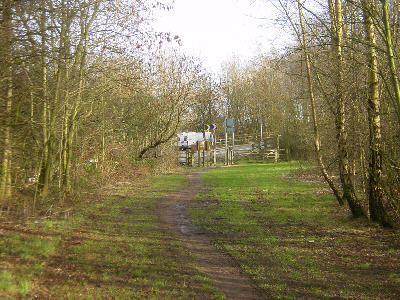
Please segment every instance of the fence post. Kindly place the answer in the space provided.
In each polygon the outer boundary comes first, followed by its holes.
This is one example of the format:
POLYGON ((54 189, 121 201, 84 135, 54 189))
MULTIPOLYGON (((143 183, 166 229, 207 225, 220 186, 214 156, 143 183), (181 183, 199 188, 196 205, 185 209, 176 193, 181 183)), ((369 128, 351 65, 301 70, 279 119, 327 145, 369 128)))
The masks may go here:
POLYGON ((201 167, 201 152, 200 147, 197 147, 198 157, 198 166, 201 167))

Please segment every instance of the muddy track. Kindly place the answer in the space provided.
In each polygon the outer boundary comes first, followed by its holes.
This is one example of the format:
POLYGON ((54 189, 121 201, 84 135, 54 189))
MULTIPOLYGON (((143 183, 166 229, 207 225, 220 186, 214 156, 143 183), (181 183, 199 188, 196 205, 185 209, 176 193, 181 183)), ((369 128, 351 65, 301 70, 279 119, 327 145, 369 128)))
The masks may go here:
POLYGON ((230 257, 218 252, 212 244, 210 235, 204 230, 194 225, 191 220, 189 211, 193 197, 198 192, 205 189, 201 182, 199 171, 188 175, 190 180, 190 185, 183 190, 179 190, 171 194, 158 205, 159 218, 162 228, 172 233, 174 237, 183 242, 184 246, 189 250, 199 266, 209 277, 215 286, 225 294, 227 299, 265 299, 249 278, 240 272, 230 257))

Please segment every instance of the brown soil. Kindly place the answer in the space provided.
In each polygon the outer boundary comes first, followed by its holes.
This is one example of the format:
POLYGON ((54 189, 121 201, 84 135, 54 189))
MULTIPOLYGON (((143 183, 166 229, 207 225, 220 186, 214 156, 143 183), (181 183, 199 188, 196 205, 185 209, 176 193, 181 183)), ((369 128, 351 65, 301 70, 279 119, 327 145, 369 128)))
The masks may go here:
POLYGON ((159 214, 159 218, 162 228, 172 233, 176 239, 183 242, 184 246, 188 249, 200 267, 209 277, 215 286, 221 290, 225 295, 227 299, 266 299, 255 285, 246 275, 242 274, 231 258, 216 250, 212 243, 212 236, 203 229, 196 226, 192 223, 189 211, 193 197, 197 192, 205 189, 201 182, 200 176, 201 172, 195 172, 188 175, 190 180, 190 184, 187 188, 174 192, 166 199, 160 203, 158 208, 159 214))

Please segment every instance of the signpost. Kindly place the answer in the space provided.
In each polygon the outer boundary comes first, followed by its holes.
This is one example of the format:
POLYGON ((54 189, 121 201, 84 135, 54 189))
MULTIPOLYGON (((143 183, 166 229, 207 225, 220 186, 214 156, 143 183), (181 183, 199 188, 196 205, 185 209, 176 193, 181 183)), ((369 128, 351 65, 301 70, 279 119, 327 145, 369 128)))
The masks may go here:
POLYGON ((225 139, 226 165, 233 164, 234 142, 235 121, 234 119, 235 118, 226 118, 225 121, 225 139), (228 148, 228 133, 231 132, 232 134, 232 148, 230 151, 228 148))
MULTIPOLYGON (((211 142, 212 140, 213 148, 213 162, 215 166, 216 164, 216 131, 217 125, 215 124, 205 124, 204 127, 204 132, 208 132, 211 131, 212 133, 211 142)), ((211 151, 211 148, 208 150, 211 151)), ((205 136, 205 133, 204 134, 205 136)))

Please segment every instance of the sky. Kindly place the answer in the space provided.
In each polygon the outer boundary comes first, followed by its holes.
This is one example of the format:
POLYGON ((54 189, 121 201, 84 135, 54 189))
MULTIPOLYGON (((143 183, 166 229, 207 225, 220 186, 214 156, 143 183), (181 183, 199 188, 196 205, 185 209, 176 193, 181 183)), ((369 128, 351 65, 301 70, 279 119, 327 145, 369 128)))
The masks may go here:
POLYGON ((181 49, 189 55, 200 58, 207 69, 214 72, 218 72, 222 63, 233 57, 248 59, 258 54, 268 52, 274 49, 281 49, 287 35, 274 21, 277 17, 277 13, 273 5, 267 0, 175 0, 174 6, 172 10, 158 13, 154 27, 158 31, 169 32, 173 35, 178 35, 182 42, 181 49))

